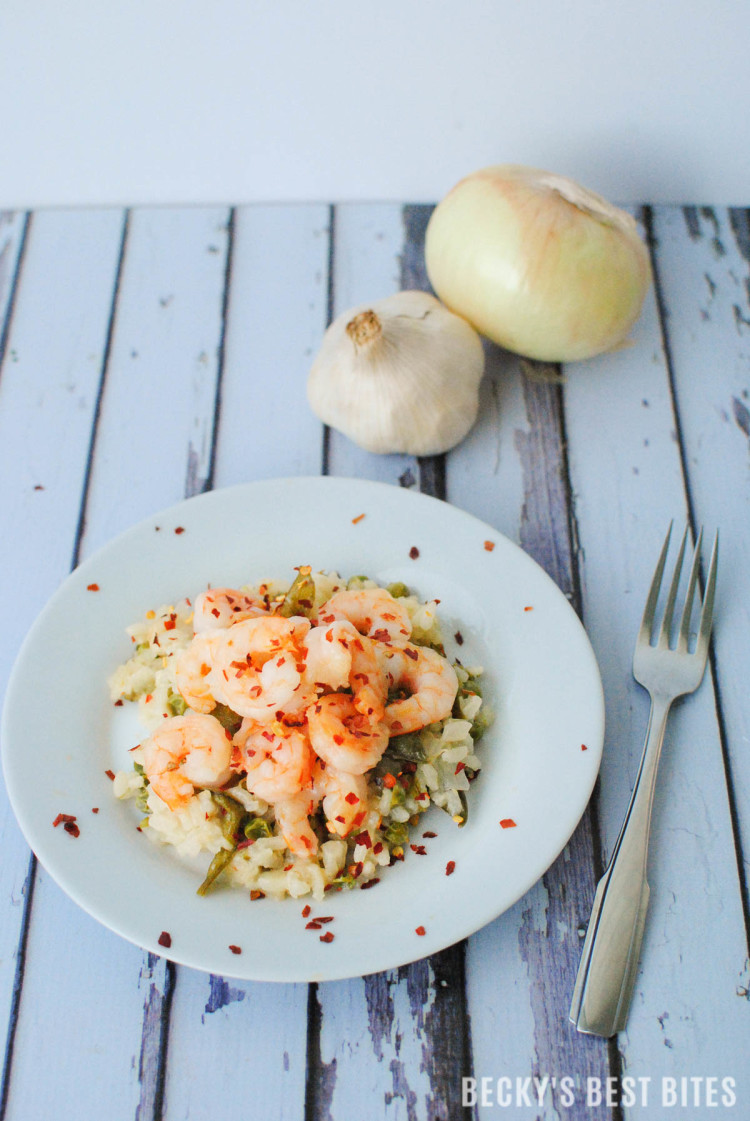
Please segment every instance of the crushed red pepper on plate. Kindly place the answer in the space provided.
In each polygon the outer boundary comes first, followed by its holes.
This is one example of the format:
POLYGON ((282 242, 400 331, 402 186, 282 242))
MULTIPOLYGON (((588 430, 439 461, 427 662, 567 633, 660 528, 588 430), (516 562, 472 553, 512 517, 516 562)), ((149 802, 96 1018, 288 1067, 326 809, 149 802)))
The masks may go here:
POLYGON ((319 939, 321 942, 328 943, 332 942, 334 939, 334 934, 330 931, 329 931, 322 935, 321 935, 319 939))
POLYGON ((516 827, 516 822, 511 818, 500 819, 500 825, 503 829, 512 828, 516 827))
POLYGON ((357 524, 362 521, 365 517, 365 516, 364 512, 352 519, 352 524, 357 524))
POLYGON ((455 861, 451 860, 447 862, 445 872, 446 876, 450 876, 455 870, 455 861))
POLYGON ((173 532, 177 535, 179 535, 185 532, 185 531, 184 527, 180 526, 176 526, 173 532))
POLYGON ((158 944, 166 948, 170 948, 172 943, 171 935, 166 931, 162 931, 158 939, 158 944))
POLYGON ((415 929, 415 933, 420 936, 424 936, 426 933, 425 927, 420 925, 416 928, 415 929))
POLYGON ((484 542, 484 549, 489 552, 493 551, 495 547, 495 543, 486 539, 484 542))
POLYGON ((236 955, 241 954, 242 951, 240 947, 236 945, 230 944, 228 948, 229 948, 232 953, 236 955))
POLYGON ((415 545, 409 550, 409 555, 411 559, 417 559, 420 554, 419 550, 415 545))

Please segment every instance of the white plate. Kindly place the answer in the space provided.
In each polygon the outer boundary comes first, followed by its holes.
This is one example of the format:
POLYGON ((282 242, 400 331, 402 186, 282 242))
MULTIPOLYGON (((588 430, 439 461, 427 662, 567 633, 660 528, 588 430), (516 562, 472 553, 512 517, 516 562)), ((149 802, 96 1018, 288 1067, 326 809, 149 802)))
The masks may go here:
POLYGON ((227 976, 258 980, 295 981, 335 979, 385 970, 437 951, 470 934, 505 910, 529 889, 561 852, 587 804, 598 770, 603 740, 603 696, 596 660, 578 618, 553 582, 525 553, 490 527, 443 502, 384 484, 329 478, 299 478, 247 484, 198 496, 147 519, 82 564, 53 596, 24 643, 9 684, 2 726, 3 762, 11 802, 27 839, 49 873, 81 907, 124 938, 177 962, 227 976), (485 668, 488 699, 497 721, 478 746, 484 767, 471 789, 469 822, 461 829, 434 807, 415 832, 436 831, 423 857, 409 851, 405 861, 385 870, 373 890, 330 893, 312 914, 333 914, 334 942, 322 943, 300 915, 306 900, 250 900, 243 890, 216 890, 203 899, 194 893, 201 874, 137 832, 134 804, 115 801, 106 771, 128 766, 127 748, 140 738, 133 709, 112 707, 104 679, 130 652, 124 628, 150 609, 206 587, 288 577, 300 563, 351 575, 365 573, 382 582, 403 580, 424 597, 438 597, 449 654, 485 668), (75 815, 81 830, 77 839, 52 824, 59 812, 75 815), (171 933, 171 950, 158 945, 162 930, 171 933), (455 860, 455 873, 446 878, 446 862, 455 860), (465 642, 459 647, 452 636, 459 629, 465 642))

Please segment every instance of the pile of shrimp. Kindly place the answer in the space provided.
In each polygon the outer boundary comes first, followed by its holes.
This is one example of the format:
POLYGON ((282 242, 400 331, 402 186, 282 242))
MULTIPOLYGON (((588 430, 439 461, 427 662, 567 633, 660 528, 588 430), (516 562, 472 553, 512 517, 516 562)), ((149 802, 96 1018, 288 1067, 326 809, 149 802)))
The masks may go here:
POLYGON ((174 656, 173 680, 186 708, 182 714, 165 718, 140 746, 140 760, 151 789, 171 811, 182 809, 202 790, 237 792, 239 787, 271 806, 276 827, 290 853, 299 860, 317 857, 322 836, 338 840, 358 835, 372 802, 368 776, 380 761, 392 737, 418 731, 451 716, 459 684, 453 665, 436 650, 412 641, 412 622, 404 604, 382 587, 338 589, 316 611, 310 599, 296 604, 305 614, 281 614, 281 599, 228 588, 212 588, 198 596, 193 606, 192 637, 174 656), (236 716, 230 727, 218 714, 236 716))

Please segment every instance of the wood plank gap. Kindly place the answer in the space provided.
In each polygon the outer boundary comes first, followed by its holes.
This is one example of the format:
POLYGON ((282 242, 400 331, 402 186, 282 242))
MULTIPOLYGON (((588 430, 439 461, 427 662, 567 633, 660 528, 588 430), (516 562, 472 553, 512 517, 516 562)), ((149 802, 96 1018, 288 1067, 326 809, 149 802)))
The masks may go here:
POLYGON ((109 317, 102 360, 102 364, 97 393, 83 483, 79 513, 71 562, 71 570, 76 568, 79 562, 81 546, 85 528, 86 508, 88 497, 100 415, 115 326, 117 307, 126 250, 130 217, 130 210, 124 210, 122 231, 109 317))
POLYGON ((236 210, 233 206, 230 210, 227 226, 227 253, 225 267, 221 312, 221 321, 217 361, 217 375, 213 426, 211 434, 211 445, 207 475, 200 485, 196 486, 197 480, 187 477, 185 497, 191 497, 195 494, 212 490, 214 483, 217 446, 221 412, 223 379, 225 363, 226 338, 229 302, 234 258, 235 226, 236 210))
POLYGON ((19 1015, 20 1003, 26 963, 28 938, 38 862, 33 852, 31 851, 27 875, 23 890, 24 898, 24 906, 17 952, 11 1007, 10 1008, 5 1051, 0 1088, 0 1121, 6 1116, 15 1038, 19 1015))
MULTIPOLYGON (((169 1030, 172 1002, 176 979, 176 967, 172 961, 165 961, 165 986, 162 994, 150 992, 146 1005, 139 1063, 139 1080, 141 1087, 141 1098, 135 1114, 135 1121, 162 1121, 164 1110, 169 1030), (153 1077, 150 1072, 148 1059, 152 1037, 157 1037, 156 1062, 153 1066, 153 1077)), ((150 970, 158 960, 156 955, 149 953, 147 960, 150 970)))
MULTIPOLYGON (((326 328, 333 322, 335 305, 335 243, 336 221, 336 207, 332 204, 329 208, 328 239, 328 259, 326 323, 326 328)), ((330 430, 327 425, 323 425, 321 455, 321 474, 327 476, 330 471, 330 430)))
POLYGON ((329 1064, 324 1064, 322 1059, 321 1042, 322 1018, 320 1004, 318 998, 318 984, 312 981, 308 987, 308 997, 307 1018, 308 1022, 307 1041, 307 1072, 304 1111, 304 1121, 330 1121, 331 1116, 330 1111, 336 1075, 336 1058, 329 1064))
POLYGON ((0 371, 3 367, 6 351, 14 314, 16 299, 25 260, 26 248, 29 240, 28 235, 31 227, 33 215, 27 211, 24 222, 24 226, 19 250, 11 286, 11 290, 4 322, 0 328, 0 371))
MULTIPOLYGON (((696 520, 684 436, 682 427, 673 361, 667 325, 667 317, 658 261, 658 241, 654 233, 652 206, 644 206, 643 211, 643 224, 646 232, 651 261, 657 311, 675 423, 675 429, 688 514, 693 540, 696 540, 696 520)), ((738 813, 736 792, 723 709, 721 679, 712 641, 709 648, 709 664, 714 684, 715 708, 727 790, 728 805, 740 888, 741 904, 747 943, 747 951, 750 958, 750 886, 747 875, 738 813)), ((739 226, 732 222, 743 255, 750 253, 750 241, 747 236, 748 224, 744 226, 744 241, 738 232, 739 226)), ((696 208, 685 207, 683 211, 688 230, 694 230, 696 219, 691 212, 696 208)), ((701 563, 701 585, 705 588, 705 566, 701 563)), ((748 211, 743 211, 747 223, 748 211)), ((711 213, 710 208, 704 208, 707 214, 711 213)))

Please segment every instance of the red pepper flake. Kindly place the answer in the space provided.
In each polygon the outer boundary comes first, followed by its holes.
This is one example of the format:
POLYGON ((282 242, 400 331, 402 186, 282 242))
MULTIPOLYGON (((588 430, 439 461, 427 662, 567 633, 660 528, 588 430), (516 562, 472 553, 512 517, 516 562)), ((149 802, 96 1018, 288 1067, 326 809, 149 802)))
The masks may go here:
POLYGON ((311 913, 311 909, 310 905, 305 905, 301 913, 303 918, 307 918, 311 913))
POLYGON ((484 549, 489 552, 493 551, 495 547, 494 542, 485 539, 484 544, 484 549))
POLYGON ((92 583, 86 586, 88 591, 96 592, 100 590, 98 583, 92 583))
POLYGON ((98 814, 99 812, 99 807, 92 807, 91 813, 98 814))
POLYGON ((364 512, 352 519, 352 524, 357 524, 362 521, 365 517, 365 516, 364 512))
POLYGON ((360 890, 363 890, 371 888, 378 884, 381 881, 376 877, 360 885, 360 890))
POLYGON ((293 864, 289 864, 285 866, 284 865, 283 871, 287 872, 288 871, 292 870, 293 866, 293 864))
POLYGON ((331 916, 318 917, 316 921, 322 924, 325 924, 334 921, 335 916, 331 915, 331 916))
POLYGON ((349 792, 345 797, 345 801, 350 805, 356 804, 359 800, 358 796, 353 792, 349 792))
POLYGON ((317 930, 321 929, 321 924, 316 920, 311 920, 306 924, 305 929, 313 929, 317 930))
POLYGON ((250 899, 254 901, 255 900, 260 899, 265 897, 265 893, 257 889, 253 889, 250 893, 250 899))
POLYGON ((380 854, 383 850, 383 846, 382 842, 378 841, 373 847, 373 854, 376 855, 380 854))
POLYGON ((56 827, 62 823, 74 823, 76 819, 75 815, 71 815, 63 813, 59 813, 53 822, 53 827, 56 827))
POLYGON ((104 772, 110 780, 114 781, 115 775, 113 771, 109 769, 108 769, 104 772))
POLYGON ((333 739, 335 743, 339 746, 343 744, 344 740, 342 735, 338 734, 334 734, 333 739))
POLYGON ((37 484, 33 486, 34 491, 42 491, 45 489, 43 485, 39 484, 37 484))
POLYGON ((172 943, 171 935, 166 931, 162 931, 158 939, 158 944, 166 948, 170 948, 172 943))
POLYGON ((406 656, 415 661, 419 659, 419 652, 411 647, 404 647, 403 652, 406 656))
POLYGON ((357 835, 354 839, 354 843, 363 845, 369 849, 372 843, 370 835, 368 831, 363 831, 357 835))
POLYGON ((185 532, 185 531, 184 527, 180 526, 176 527, 175 526, 174 532, 176 535, 180 535, 185 532))
POLYGON ((533 610, 533 606, 529 605, 528 605, 524 607, 524 612, 529 612, 533 610))
POLYGON ((409 555, 411 559, 417 559, 420 554, 419 549, 415 546, 409 550, 409 555))
POLYGON ((415 933, 420 936, 424 936, 426 933, 425 927, 420 925, 416 928, 415 929, 415 933))
POLYGON ((169 631, 176 629, 176 621, 172 618, 165 620, 164 625, 164 630, 169 631))
POLYGON ((464 641, 463 635, 458 630, 454 635, 455 642, 459 645, 463 645, 464 641))
POLYGON ((114 705, 118 707, 122 707, 123 705, 123 699, 119 699, 114 702, 114 705))
POLYGON ((421 845, 417 845, 411 844, 410 847, 413 852, 418 855, 426 855, 426 850, 425 846, 421 845))
POLYGON ((396 785, 397 780, 395 776, 390 773, 386 773, 383 778, 383 785, 389 789, 393 789, 396 785))
POLYGON ((365 819, 366 815, 366 811, 363 811, 354 816, 352 824, 353 827, 359 827, 365 819))
POLYGON ((465 762, 459 761, 456 766, 454 773, 457 776, 461 771, 465 769, 465 762))
POLYGON ((581 751, 587 751, 587 745, 583 744, 581 744, 581 751))
POLYGON ((401 774, 398 780, 404 790, 408 790, 410 783, 410 777, 406 774, 401 774))
POLYGON ((233 954, 238 955, 242 953, 241 947, 231 944, 228 947, 233 954))
POLYGON ((331 943, 334 939, 334 934, 329 931, 322 935, 321 935, 319 941, 326 943, 331 943))
POLYGON ((455 870, 455 861, 452 860, 447 862, 445 872, 446 876, 450 876, 455 870))
POLYGON ((422 834, 424 838, 429 838, 431 839, 436 837, 439 835, 435 832, 431 831, 426 831, 422 834))
POLYGON ((511 818, 500 819, 500 825, 503 829, 512 828, 516 827, 516 822, 511 818))

